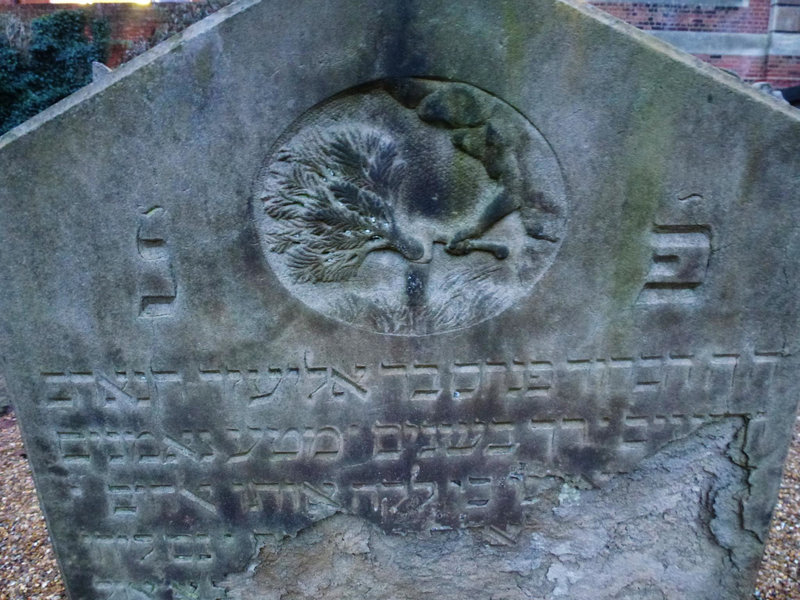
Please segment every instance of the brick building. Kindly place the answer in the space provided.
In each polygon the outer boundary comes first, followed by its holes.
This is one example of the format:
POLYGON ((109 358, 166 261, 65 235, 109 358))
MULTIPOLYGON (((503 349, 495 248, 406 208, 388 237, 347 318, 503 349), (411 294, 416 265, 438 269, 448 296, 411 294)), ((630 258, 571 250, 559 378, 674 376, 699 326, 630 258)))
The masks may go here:
MULTIPOLYGON (((765 81, 778 88, 800 85, 800 0, 652 0, 643 2, 635 0, 594 0, 593 4, 611 14, 714 65, 734 72, 749 82, 765 81)), ((163 3, 147 5, 127 4, 98 4, 89 9, 107 18, 111 24, 113 44, 109 64, 113 67, 183 26, 225 4, 229 0, 220 0, 215 4, 204 1, 195 3, 163 3)), ((0 12, 13 12, 25 20, 62 8, 77 8, 76 4, 50 4, 45 0, 0 0, 0 12)))
POLYGON ((609 13, 716 66, 732 71, 748 81, 767 81, 778 88, 800 85, 800 0, 695 0, 690 4, 676 0, 661 0, 648 2, 612 1, 594 0, 594 4, 609 13))

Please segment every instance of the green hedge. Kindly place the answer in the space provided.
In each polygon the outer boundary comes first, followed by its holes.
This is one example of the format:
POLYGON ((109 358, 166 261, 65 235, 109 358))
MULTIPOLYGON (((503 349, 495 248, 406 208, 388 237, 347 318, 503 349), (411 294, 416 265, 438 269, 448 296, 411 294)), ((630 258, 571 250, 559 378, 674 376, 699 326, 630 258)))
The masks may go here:
POLYGON ((59 11, 30 21, 30 28, 26 29, 20 24, 5 23, 5 33, 0 32, 0 135, 91 81, 92 73, 91 61, 104 61, 107 56, 110 38, 110 28, 106 19, 91 19, 82 11, 59 11))

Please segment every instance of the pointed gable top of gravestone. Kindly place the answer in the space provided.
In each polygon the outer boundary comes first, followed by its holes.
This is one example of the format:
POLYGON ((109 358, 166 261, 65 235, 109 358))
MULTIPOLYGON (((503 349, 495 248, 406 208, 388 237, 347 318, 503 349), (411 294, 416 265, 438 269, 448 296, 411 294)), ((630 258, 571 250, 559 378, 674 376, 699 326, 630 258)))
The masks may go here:
MULTIPOLYGON (((234 2, 145 53, 115 69, 113 78, 101 78, 31 119, 0 138, 0 149, 21 136, 36 129, 42 124, 70 110, 78 104, 103 92, 109 87, 139 71, 153 68, 166 54, 181 53, 190 46, 217 34, 217 29, 230 19, 248 19, 247 15, 240 18, 240 13, 248 14, 263 2, 248 0, 234 2)), ((638 29, 588 4, 576 0, 572 2, 562 0, 560 10, 575 20, 580 15, 595 26, 602 23, 611 30, 640 44, 640 53, 656 52, 733 88, 750 98, 764 100, 761 96, 735 76, 713 67, 638 29)), ((531 30, 525 28, 534 24, 522 19, 518 33, 532 41, 531 30)), ((779 103, 765 101, 769 107, 795 117, 795 113, 779 103)), ((566 20, 558 25, 564 40, 570 40, 569 22, 566 20)), ((276 10, 267 2, 260 10, 276 10)), ((537 11, 532 7, 527 7, 526 13, 530 15, 537 11)), ((587 71, 590 61, 586 59, 587 71)))
POLYGON ((0 138, 0 355, 66 585, 74 599, 310 597, 481 597, 490 589, 507 598, 744 598, 754 579, 797 406, 798 294, 800 123, 797 111, 589 6, 562 1, 244 0, 234 3, 81 90, 0 138))

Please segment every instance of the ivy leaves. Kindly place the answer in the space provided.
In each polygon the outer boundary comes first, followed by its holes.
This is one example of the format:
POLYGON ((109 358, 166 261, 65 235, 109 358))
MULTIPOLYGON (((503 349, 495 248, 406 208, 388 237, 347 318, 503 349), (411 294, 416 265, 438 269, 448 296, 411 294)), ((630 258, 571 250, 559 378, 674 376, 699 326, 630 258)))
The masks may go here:
POLYGON ((0 35, 0 134, 10 129, 90 82, 92 61, 104 61, 108 49, 110 26, 104 18, 90 21, 83 11, 59 11, 30 21, 30 32, 20 23, 10 23, 11 16, 5 17, 5 35, 0 35), (91 33, 89 38, 86 34, 87 26, 91 33))

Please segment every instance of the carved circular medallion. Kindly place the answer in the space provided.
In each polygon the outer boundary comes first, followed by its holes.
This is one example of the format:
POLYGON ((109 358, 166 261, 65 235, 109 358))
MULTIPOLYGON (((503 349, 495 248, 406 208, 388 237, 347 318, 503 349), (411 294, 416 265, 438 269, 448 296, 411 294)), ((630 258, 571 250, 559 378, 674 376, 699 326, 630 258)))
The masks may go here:
POLYGON ((507 103, 471 85, 423 79, 386 80, 340 94, 303 114, 275 144, 257 181, 254 203, 263 250, 278 279, 292 294, 317 312, 360 328, 396 335, 424 335, 464 328, 496 315, 527 294, 553 261, 564 235, 567 209, 563 181, 557 161, 545 139, 529 121, 507 103))

